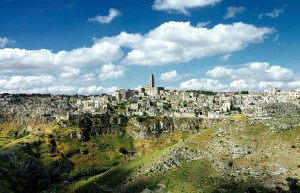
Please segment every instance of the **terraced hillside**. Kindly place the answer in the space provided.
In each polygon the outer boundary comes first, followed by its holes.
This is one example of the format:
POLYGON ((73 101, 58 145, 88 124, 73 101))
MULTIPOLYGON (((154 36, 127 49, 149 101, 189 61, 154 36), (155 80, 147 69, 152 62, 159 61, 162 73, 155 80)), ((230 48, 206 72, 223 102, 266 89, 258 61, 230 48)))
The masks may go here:
POLYGON ((92 117, 86 116, 78 117, 72 121, 26 127, 12 123, 0 125, 1 130, 0 135, 0 184, 2 192, 145 192, 290 192, 300 192, 299 180, 300 162, 300 121, 298 116, 288 116, 259 119, 250 119, 243 115, 238 115, 224 119, 173 119, 165 117, 150 117, 125 119, 114 115, 92 117))
POLYGON ((252 120, 242 116, 237 116, 223 120, 209 128, 192 135, 181 141, 173 145, 154 152, 145 156, 134 159, 103 174, 72 184, 70 187, 71 192, 248 192, 299 192, 300 188, 298 183, 300 167, 300 127, 298 118, 285 117, 281 118, 274 118, 262 120, 252 120))

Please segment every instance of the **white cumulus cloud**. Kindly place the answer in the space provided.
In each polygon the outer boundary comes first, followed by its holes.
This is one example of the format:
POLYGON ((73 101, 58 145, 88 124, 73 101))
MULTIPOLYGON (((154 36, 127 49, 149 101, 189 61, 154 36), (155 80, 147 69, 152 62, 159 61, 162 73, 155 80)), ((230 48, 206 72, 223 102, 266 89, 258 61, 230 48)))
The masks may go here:
POLYGON ((207 75, 212 77, 215 78, 230 77, 234 74, 234 71, 231 69, 230 69, 223 67, 216 67, 211 70, 207 71, 206 75, 207 73, 207 75))
POLYGON ((93 86, 83 87, 78 88, 77 92, 80 94, 94 94, 105 93, 110 94, 115 90, 117 90, 117 87, 106 87, 108 88, 100 86, 92 85, 93 86))
POLYGON ((153 9, 161 11, 175 12, 179 12, 185 14, 185 15, 189 15, 189 9, 200 7, 211 6, 216 4, 220 2, 222 0, 155 0, 153 7, 153 9))
POLYGON ((229 85, 223 84, 218 80, 206 79, 192 79, 181 83, 180 86, 181 89, 201 90, 218 91, 222 91, 227 89, 229 85))
POLYGON ((290 69, 279 66, 276 65, 272 66, 268 63, 264 62, 252 62, 250 63, 244 64, 245 67, 237 68, 216 67, 206 72, 206 76, 207 75, 213 78, 220 78, 241 79, 253 80, 272 81, 290 81, 294 79, 294 74, 292 70, 290 69))
POLYGON ((286 89, 288 90, 300 88, 300 79, 297 74, 290 69, 282 67, 283 66, 274 65, 264 62, 249 62, 251 63, 244 64, 237 68, 231 68, 219 66, 207 71, 206 75, 213 79, 206 78, 198 79, 193 79, 185 81, 180 84, 180 88, 187 89, 205 90, 220 91, 240 91, 244 90, 255 91, 263 91, 268 88, 273 87, 281 89, 286 89))
POLYGON ((64 72, 61 74, 61 78, 70 78, 77 77, 80 73, 80 69, 66 66, 66 67, 63 68, 64 72))
POLYGON ((117 79, 123 77, 125 73, 125 69, 124 67, 115 65, 111 63, 107 64, 106 64, 102 66, 101 71, 99 77, 100 80, 103 81, 109 79, 117 79))
POLYGON ((138 34, 129 34, 123 31, 120 35, 113 37, 106 37, 97 41, 100 42, 109 42, 118 46, 126 47, 131 49, 123 59, 123 63, 129 64, 148 65, 159 65, 179 63, 187 62, 193 59, 222 54, 227 54, 244 49, 251 44, 262 42, 266 36, 274 32, 274 28, 260 28, 240 22, 226 25, 227 24, 218 24, 211 29, 192 26, 189 22, 176 22, 172 21, 163 24, 144 35, 138 34))
POLYGON ((93 18, 89 18, 88 21, 91 22, 97 22, 103 24, 107 24, 112 22, 112 20, 121 15, 121 12, 119 10, 112 8, 109 10, 109 14, 106 16, 104 16, 98 15, 93 18))
POLYGON ((85 82, 91 82, 95 80, 95 74, 91 73, 87 73, 89 74, 84 74, 82 77, 82 81, 85 82))
POLYGON ((0 79, 0 88, 3 90, 17 90, 28 89, 30 88, 43 86, 51 84, 55 79, 53 76, 47 75, 41 75, 39 76, 12 76, 8 78, 4 78, 0 79))
MULTIPOLYGON (((99 86, 86 84, 82 84, 82 79, 77 80, 73 80, 73 82, 69 82, 64 79, 60 79, 57 77, 49 75, 37 75, 33 76, 18 76, 4 77, 0 78, 0 93, 40 93, 63 94, 100 94, 105 93, 109 94, 118 88, 116 86, 108 87, 99 86)), ((92 74, 87 74, 82 77, 89 78, 94 78, 92 74)))
POLYGON ((84 47, 78 48, 68 51, 63 50, 56 53, 48 49, 30 50, 15 48, 8 48, 0 49, 0 73, 15 72, 28 72, 36 74, 43 74, 60 73, 66 77, 76 74, 81 68, 101 65, 121 61, 121 63, 131 65, 131 64, 146 65, 152 66, 187 62, 193 59, 217 55, 226 55, 241 50, 251 44, 263 41, 266 36, 275 30, 271 28, 259 28, 252 25, 241 23, 234 23, 230 25, 221 24, 217 25, 211 29, 193 26, 188 22, 167 22, 152 30, 148 33, 144 35, 138 34, 131 34, 123 32, 116 36, 102 38, 98 40, 90 47, 84 47), (74 71, 70 74, 63 69, 67 66, 74 71))
POLYGON ((0 70, 3 72, 14 72, 19 71, 24 72, 38 72, 47 73, 52 72, 63 71, 64 66, 77 67, 83 67, 86 65, 94 66, 97 65, 101 65, 113 61, 117 60, 122 57, 122 52, 119 46, 112 44, 108 42, 103 42, 99 43, 95 43, 92 47, 88 48, 84 47, 75 49, 70 51, 59 51, 58 53, 54 53, 51 51, 46 49, 34 50, 30 50, 15 48, 8 48, 0 49, 0 70))
POLYGON ((235 91, 250 90, 259 89, 258 85, 257 85, 256 81, 246 81, 242 79, 237 79, 239 80, 233 80, 229 85, 231 91, 235 91))
POLYGON ((160 76, 160 79, 164 81, 175 81, 179 79, 179 75, 177 74, 176 70, 172 70, 172 71, 164 73, 163 72, 160 76))

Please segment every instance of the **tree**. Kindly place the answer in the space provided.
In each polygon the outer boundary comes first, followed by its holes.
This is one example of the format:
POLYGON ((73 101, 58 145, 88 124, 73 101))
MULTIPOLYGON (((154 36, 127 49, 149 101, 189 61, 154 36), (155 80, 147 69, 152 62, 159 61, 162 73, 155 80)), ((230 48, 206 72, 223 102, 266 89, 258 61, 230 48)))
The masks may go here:
POLYGON ((249 91, 241 91, 241 94, 249 94, 249 91))
POLYGON ((165 110, 169 110, 171 108, 171 104, 169 103, 164 102, 163 105, 163 109, 165 110))

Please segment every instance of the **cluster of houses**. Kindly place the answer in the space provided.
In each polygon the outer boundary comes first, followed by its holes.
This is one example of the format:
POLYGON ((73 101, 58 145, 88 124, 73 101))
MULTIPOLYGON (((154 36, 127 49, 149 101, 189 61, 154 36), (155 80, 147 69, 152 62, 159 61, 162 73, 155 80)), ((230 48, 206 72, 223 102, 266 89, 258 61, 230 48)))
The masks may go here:
POLYGON ((103 94, 86 96, 82 95, 76 95, 72 96, 68 95, 32 94, 10 94, 6 93, 0 94, 0 114, 10 113, 33 120, 34 118, 38 122, 44 122, 50 118, 55 119, 68 119, 68 115, 75 114, 90 113, 95 114, 110 111, 128 116, 141 116, 145 115, 154 116, 185 117, 221 118, 232 114, 243 113, 249 116, 268 116, 273 113, 277 113, 269 107, 278 107, 278 105, 286 105, 297 109, 300 105, 300 90, 290 91, 281 91, 274 88, 269 88, 266 92, 258 93, 250 93, 246 91, 240 92, 226 92, 218 93, 206 91, 188 90, 167 90, 162 87, 155 87, 155 82, 154 75, 150 74, 149 84, 144 88, 140 88, 139 90, 121 89, 115 91, 110 95, 103 94))

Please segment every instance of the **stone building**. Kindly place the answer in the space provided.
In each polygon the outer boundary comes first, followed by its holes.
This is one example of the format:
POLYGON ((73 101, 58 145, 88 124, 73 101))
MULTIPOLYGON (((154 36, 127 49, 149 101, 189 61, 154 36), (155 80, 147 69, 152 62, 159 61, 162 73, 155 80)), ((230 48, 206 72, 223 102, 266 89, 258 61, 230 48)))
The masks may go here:
POLYGON ((151 73, 149 79, 149 85, 147 85, 145 89, 145 93, 149 96, 153 96, 160 95, 161 91, 165 90, 164 89, 164 87, 155 87, 155 79, 153 73, 151 73))

